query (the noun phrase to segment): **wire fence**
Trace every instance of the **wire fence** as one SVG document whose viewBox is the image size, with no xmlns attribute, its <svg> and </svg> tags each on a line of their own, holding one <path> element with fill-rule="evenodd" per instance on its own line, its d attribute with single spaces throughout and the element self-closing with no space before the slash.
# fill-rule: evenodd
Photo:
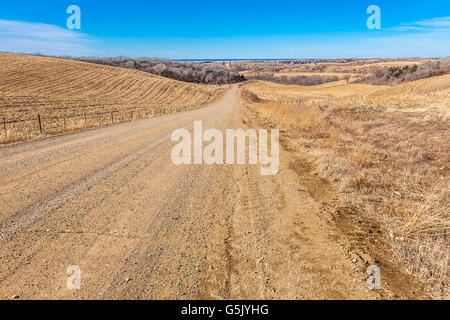
<svg viewBox="0 0 450 320">
<path fill-rule="evenodd" d="M 5 141 L 25 140 L 31 137 L 42 135 L 48 135 L 92 127 L 97 127 L 116 123 L 127 122 L 139 119 L 148 118 L 185 111 L 192 110 L 196 106 L 173 106 L 161 107 L 148 106 L 144 107 L 129 107 L 119 110 L 115 109 L 105 111 L 100 108 L 91 107 L 87 110 L 79 111 L 81 108 L 74 109 L 66 108 L 55 108 L 50 111 L 38 112 L 31 114 L 28 111 L 25 116 L 14 119 L 14 115 L 3 114 L 1 121 L 3 134 L 1 138 Z"/>
</svg>

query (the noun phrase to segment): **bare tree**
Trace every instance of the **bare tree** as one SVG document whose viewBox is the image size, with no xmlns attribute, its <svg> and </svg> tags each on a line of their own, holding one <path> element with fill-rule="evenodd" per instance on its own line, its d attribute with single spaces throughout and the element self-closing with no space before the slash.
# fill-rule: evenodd
<svg viewBox="0 0 450 320">
<path fill-rule="evenodd" d="M 160 75 L 166 70 L 167 66 L 165 64 L 161 63 L 160 63 L 153 67 L 153 68 L 156 73 Z"/>
<path fill-rule="evenodd" d="M 197 62 L 183 62 L 159 59 L 146 58 L 134 59 L 126 57 L 119 57 L 115 58 L 80 58 L 79 60 L 94 63 L 109 65 L 113 66 L 131 68 L 142 71 L 147 72 L 182 81 L 198 83 L 219 83 L 217 82 L 228 83 L 239 82 L 246 79 L 238 73 L 240 72 L 236 69 L 232 69 L 225 63 Z"/>
</svg>

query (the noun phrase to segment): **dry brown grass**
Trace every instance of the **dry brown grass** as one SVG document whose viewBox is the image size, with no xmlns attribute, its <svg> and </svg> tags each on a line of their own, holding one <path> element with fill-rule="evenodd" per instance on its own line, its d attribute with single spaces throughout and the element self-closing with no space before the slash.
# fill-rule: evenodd
<svg viewBox="0 0 450 320">
<path fill-rule="evenodd" d="M 390 88 L 362 85 L 318 86 L 312 89 L 295 86 L 282 86 L 261 82 L 253 82 L 246 85 L 241 91 L 244 101 L 265 118 L 271 119 L 293 140 L 297 140 L 302 151 L 308 153 L 321 170 L 323 175 L 334 183 L 340 195 L 340 206 L 354 208 L 381 223 L 391 236 L 390 241 L 396 257 L 408 266 L 408 271 L 418 277 L 426 286 L 434 298 L 449 298 L 448 254 L 449 250 L 448 236 L 450 225 L 450 152 L 448 146 L 450 139 L 450 76 L 442 76 L 413 82 Z M 291 99 L 302 99 L 303 103 L 295 104 L 279 103 Z M 248 91 L 259 98 L 260 102 L 250 100 Z"/>
<path fill-rule="evenodd" d="M 44 134 L 51 134 L 104 124 L 112 121 L 109 113 L 114 112 L 114 122 L 158 115 L 196 108 L 209 102 L 224 90 L 213 86 L 199 85 L 177 81 L 134 70 L 47 57 L 0 53 L 0 63 L 2 70 L 0 77 L 0 121 L 2 132 L 0 143 L 29 139 L 40 135 L 36 114 L 41 114 Z M 3 126 L 3 116 L 7 124 L 6 133 Z M 88 121 L 83 121 L 85 113 Z"/>
</svg>

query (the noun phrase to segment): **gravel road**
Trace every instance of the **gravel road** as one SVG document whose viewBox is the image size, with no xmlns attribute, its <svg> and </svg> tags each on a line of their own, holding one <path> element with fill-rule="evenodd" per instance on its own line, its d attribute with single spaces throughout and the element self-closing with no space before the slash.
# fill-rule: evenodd
<svg viewBox="0 0 450 320">
<path fill-rule="evenodd" d="M 321 204 L 302 189 L 302 182 L 290 166 L 292 155 L 282 150 L 280 157 L 280 172 L 273 176 L 261 176 L 259 167 L 254 165 L 173 165 L 170 155 L 174 143 L 170 141 L 170 134 L 177 128 L 193 129 L 194 120 L 202 120 L 205 128 L 248 128 L 249 120 L 237 97 L 237 87 L 231 87 L 221 100 L 206 108 L 59 136 L 0 148 L 0 299 L 243 299 L 379 299 L 380 293 L 366 289 L 366 274 L 352 259 L 351 253 L 336 240 L 340 232 L 320 216 Z M 79 266 L 81 273 L 81 289 L 68 290 L 68 266 Z"/>
</svg>

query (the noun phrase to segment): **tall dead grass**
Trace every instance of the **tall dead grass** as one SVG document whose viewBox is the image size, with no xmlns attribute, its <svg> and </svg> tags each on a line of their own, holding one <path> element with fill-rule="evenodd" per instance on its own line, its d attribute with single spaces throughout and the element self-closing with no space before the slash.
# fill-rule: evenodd
<svg viewBox="0 0 450 320">
<path fill-rule="evenodd" d="M 275 122 L 287 136 L 300 142 L 301 149 L 315 159 L 324 176 L 336 184 L 343 207 L 356 208 L 360 212 L 378 220 L 389 232 L 394 255 L 408 266 L 407 271 L 417 276 L 425 285 L 432 298 L 449 298 L 449 275 L 448 271 L 449 251 L 448 235 L 450 230 L 450 152 L 448 148 L 450 121 L 447 113 L 443 113 L 436 110 L 397 110 L 364 106 L 360 107 L 352 107 L 348 105 L 320 106 L 312 103 L 288 105 L 268 101 L 256 102 L 248 99 L 244 88 L 241 93 L 245 101 L 262 116 Z"/>
</svg>

